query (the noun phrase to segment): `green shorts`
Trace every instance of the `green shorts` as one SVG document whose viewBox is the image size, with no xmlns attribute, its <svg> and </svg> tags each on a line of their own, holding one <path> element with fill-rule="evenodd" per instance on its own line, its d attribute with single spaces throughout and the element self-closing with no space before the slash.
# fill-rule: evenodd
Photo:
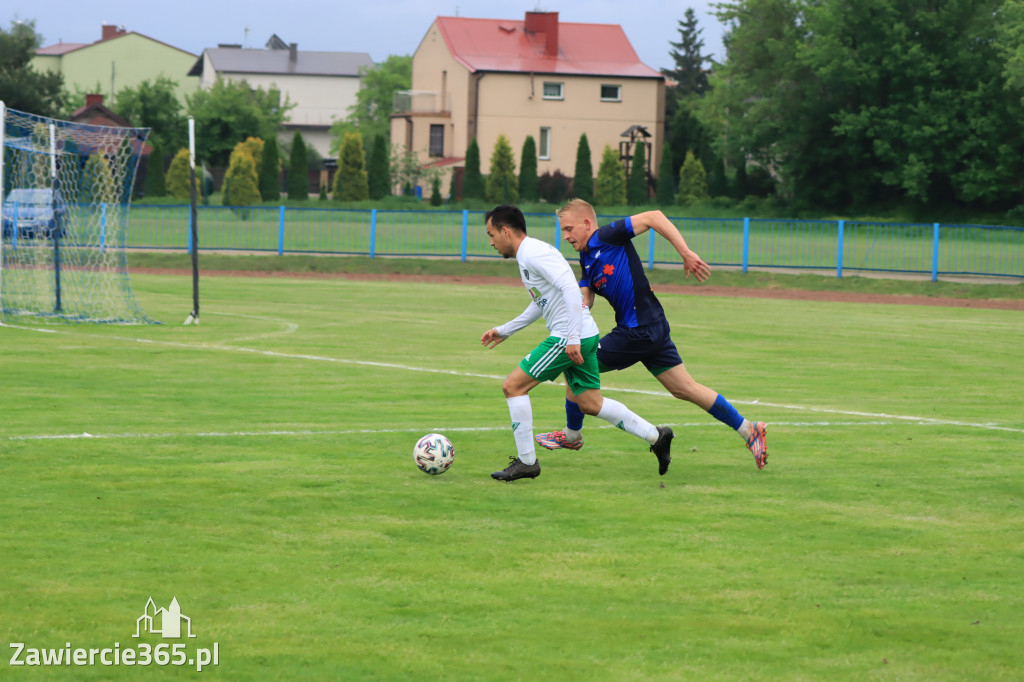
<svg viewBox="0 0 1024 682">
<path fill-rule="evenodd" d="M 519 364 L 520 368 L 530 376 L 539 381 L 552 381 L 564 374 L 567 383 L 574 396 L 590 389 L 600 389 L 600 377 L 596 353 L 599 340 L 599 335 L 580 340 L 581 351 L 584 361 L 583 365 L 577 365 L 565 354 L 566 340 L 551 335 L 524 357 Z"/>
</svg>

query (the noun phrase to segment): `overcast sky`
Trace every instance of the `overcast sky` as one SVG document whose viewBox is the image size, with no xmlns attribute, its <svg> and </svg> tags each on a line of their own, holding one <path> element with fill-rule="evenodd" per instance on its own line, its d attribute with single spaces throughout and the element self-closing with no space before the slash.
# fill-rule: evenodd
<svg viewBox="0 0 1024 682">
<path fill-rule="evenodd" d="M 627 0 L 434 0 L 371 0 L 364 2 L 309 0 L 288 3 L 277 0 L 176 0 L 157 2 L 127 2 L 123 0 L 6 0 L 0 21 L 7 29 L 15 19 L 35 21 L 36 31 L 42 35 L 44 46 L 59 42 L 88 43 L 100 39 L 102 24 L 115 24 L 196 54 L 219 43 L 240 43 L 249 47 L 262 48 L 272 33 L 307 50 L 367 52 L 376 63 L 392 55 L 412 55 L 436 16 L 458 16 L 476 18 L 523 19 L 526 10 L 558 11 L 560 22 L 620 24 L 643 62 L 654 69 L 672 67 L 669 42 L 679 41 L 679 23 L 688 7 L 695 10 L 706 52 L 719 60 L 725 58 L 721 40 L 723 27 L 710 12 L 711 1 Z"/>
</svg>

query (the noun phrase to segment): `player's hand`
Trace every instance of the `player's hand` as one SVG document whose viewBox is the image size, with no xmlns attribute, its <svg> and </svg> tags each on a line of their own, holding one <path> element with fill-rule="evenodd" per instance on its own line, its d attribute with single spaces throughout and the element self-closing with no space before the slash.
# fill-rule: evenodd
<svg viewBox="0 0 1024 682">
<path fill-rule="evenodd" d="M 504 341 L 506 337 L 500 336 L 494 327 L 483 334 L 481 338 L 481 344 L 489 348 L 492 348 Z"/>
<path fill-rule="evenodd" d="M 692 273 L 698 282 L 704 282 L 710 277 L 710 266 L 705 262 L 694 251 L 690 251 L 683 255 L 683 261 L 685 276 L 689 277 Z"/>
<path fill-rule="evenodd" d="M 570 344 L 565 347 L 565 354 L 577 365 L 582 365 L 584 361 L 582 356 L 580 344 Z"/>
</svg>

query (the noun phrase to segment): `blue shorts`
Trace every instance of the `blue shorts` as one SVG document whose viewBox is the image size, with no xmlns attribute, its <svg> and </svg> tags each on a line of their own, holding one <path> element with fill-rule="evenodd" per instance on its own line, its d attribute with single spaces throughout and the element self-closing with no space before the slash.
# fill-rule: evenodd
<svg viewBox="0 0 1024 682">
<path fill-rule="evenodd" d="M 600 339 L 597 355 L 601 372 L 624 369 L 640 362 L 655 376 L 683 363 L 670 334 L 669 322 L 665 320 L 657 324 L 639 327 L 615 327 L 611 332 Z"/>
</svg>

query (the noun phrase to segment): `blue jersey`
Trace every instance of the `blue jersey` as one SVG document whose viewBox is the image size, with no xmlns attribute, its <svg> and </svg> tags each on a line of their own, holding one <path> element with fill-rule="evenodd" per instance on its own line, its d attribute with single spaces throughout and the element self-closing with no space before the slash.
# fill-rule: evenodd
<svg viewBox="0 0 1024 682">
<path fill-rule="evenodd" d="M 615 311 L 617 326 L 630 328 L 661 323 L 665 321 L 665 314 L 648 281 L 640 259 L 631 241 L 635 237 L 630 217 L 601 227 L 590 238 L 587 250 L 580 253 L 580 261 L 582 272 L 581 286 L 586 286 L 609 301 Z"/>
</svg>

